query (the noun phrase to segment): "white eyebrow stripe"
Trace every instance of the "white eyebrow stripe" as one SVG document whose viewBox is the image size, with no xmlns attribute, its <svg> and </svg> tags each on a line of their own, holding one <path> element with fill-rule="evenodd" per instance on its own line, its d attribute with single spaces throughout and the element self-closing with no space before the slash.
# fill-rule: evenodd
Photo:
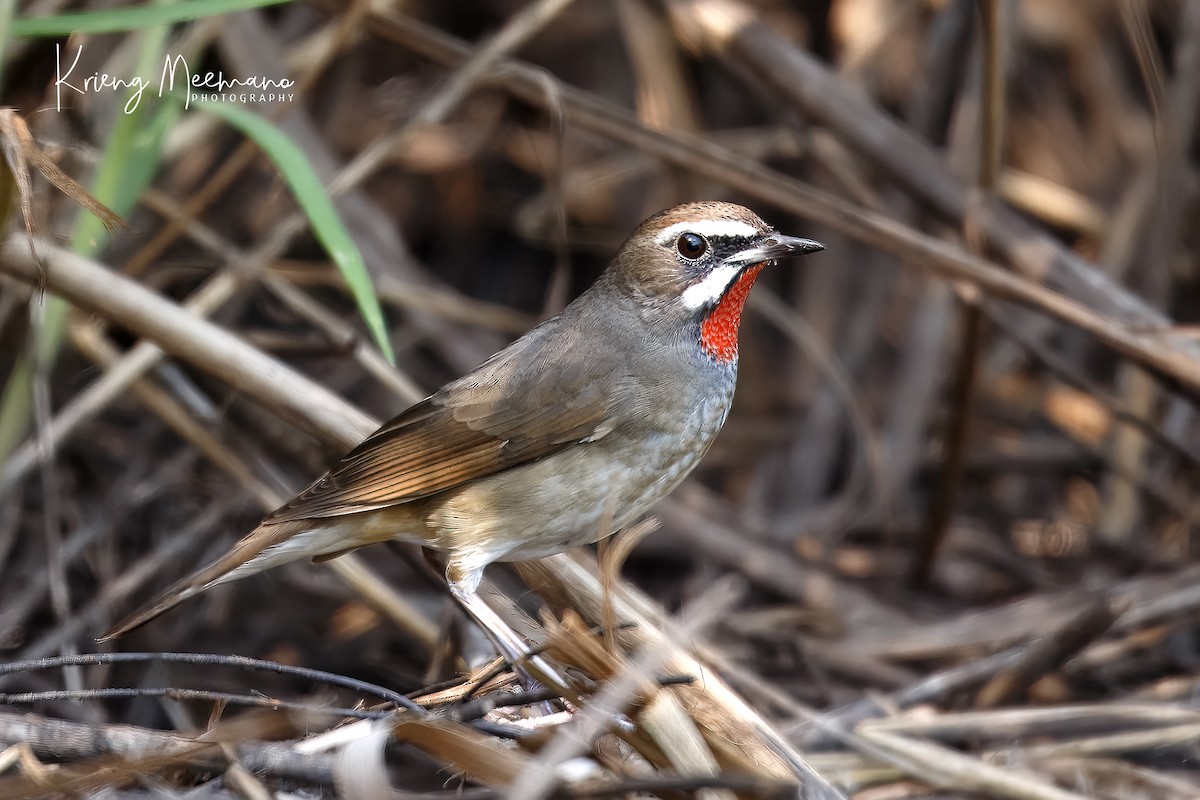
<svg viewBox="0 0 1200 800">
<path fill-rule="evenodd" d="M 715 268 L 701 280 L 685 289 L 680 297 L 687 309 L 693 311 L 705 306 L 716 303 L 723 295 L 731 283 L 742 270 L 740 266 L 728 265 L 722 265 Z"/>
<path fill-rule="evenodd" d="M 737 220 L 721 219 L 705 219 L 688 222 L 676 223 L 660 231 L 656 238 L 657 244 L 664 245 L 672 241 L 679 235 L 686 232 L 691 232 L 706 237 L 720 237 L 725 236 L 749 238 L 757 236 L 761 233 L 757 227 Z"/>
</svg>

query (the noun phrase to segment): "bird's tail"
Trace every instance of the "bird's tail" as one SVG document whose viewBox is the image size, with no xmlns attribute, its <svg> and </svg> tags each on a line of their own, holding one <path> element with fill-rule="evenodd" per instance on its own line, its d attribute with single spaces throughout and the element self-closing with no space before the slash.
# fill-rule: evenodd
<svg viewBox="0 0 1200 800">
<path fill-rule="evenodd" d="M 330 550 L 329 544 L 338 540 L 328 528 L 315 528 L 311 522 L 301 520 L 275 523 L 264 522 L 240 540 L 229 552 L 192 575 L 179 581 L 105 633 L 98 641 L 107 641 L 127 633 L 166 612 L 185 600 L 217 584 L 240 579 L 278 565 L 301 558 L 318 556 Z M 340 539 L 340 547 L 345 550 L 346 540 Z"/>
</svg>

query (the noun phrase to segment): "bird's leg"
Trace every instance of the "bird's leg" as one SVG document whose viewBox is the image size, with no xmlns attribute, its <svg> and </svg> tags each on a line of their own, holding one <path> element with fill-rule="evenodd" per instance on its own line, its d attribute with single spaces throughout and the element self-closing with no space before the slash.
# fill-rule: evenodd
<svg viewBox="0 0 1200 800">
<path fill-rule="evenodd" d="M 532 676 L 524 664 L 535 664 L 540 674 L 551 680 L 550 687 L 566 699 L 565 692 L 570 691 L 564 678 L 537 654 L 532 653 L 522 638 L 495 613 L 475 591 L 463 591 L 472 588 L 450 580 L 449 585 L 452 593 L 468 613 L 489 636 L 517 673 L 525 691 L 536 691 L 543 688 L 541 676 Z M 614 727 L 627 732 L 635 730 L 635 723 L 623 713 L 615 716 L 612 721 Z M 541 708 L 544 716 L 552 716 L 556 710 L 548 703 L 542 703 Z M 569 701 L 566 705 L 567 712 L 574 713 L 574 706 Z"/>
<path fill-rule="evenodd" d="M 541 689 L 543 679 L 551 679 L 550 688 L 560 692 L 569 691 L 568 683 L 541 656 L 532 652 L 526 643 L 476 592 L 482 570 L 474 575 L 460 573 L 451 566 L 447 571 L 447 581 L 452 594 L 471 617 L 485 632 L 496 646 L 500 653 L 512 666 L 517 673 L 526 692 Z M 541 675 L 536 677 L 530 673 L 525 664 L 533 664 Z"/>
</svg>

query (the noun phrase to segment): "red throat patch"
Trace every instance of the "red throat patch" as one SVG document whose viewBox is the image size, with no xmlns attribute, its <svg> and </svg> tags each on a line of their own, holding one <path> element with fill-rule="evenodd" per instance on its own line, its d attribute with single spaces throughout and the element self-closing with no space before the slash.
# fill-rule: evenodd
<svg viewBox="0 0 1200 800">
<path fill-rule="evenodd" d="M 764 267 L 765 262 L 751 266 L 742 273 L 701 323 L 700 342 L 703 350 L 718 360 L 726 363 L 733 362 L 738 357 L 738 333 L 741 317 L 750 291 L 757 277 Z"/>
</svg>

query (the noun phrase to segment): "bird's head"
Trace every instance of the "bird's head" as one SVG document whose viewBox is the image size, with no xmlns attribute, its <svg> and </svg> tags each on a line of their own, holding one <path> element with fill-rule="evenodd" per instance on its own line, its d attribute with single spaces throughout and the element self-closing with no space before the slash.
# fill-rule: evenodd
<svg viewBox="0 0 1200 800">
<path fill-rule="evenodd" d="M 613 281 L 640 301 L 665 325 L 695 327 L 702 351 L 717 361 L 736 361 L 738 327 L 749 291 L 763 267 L 779 259 L 823 250 L 825 246 L 815 241 L 780 234 L 750 210 L 736 204 L 720 202 L 698 202 L 678 206 L 658 213 L 641 224 L 626 240 L 611 267 Z"/>
</svg>

